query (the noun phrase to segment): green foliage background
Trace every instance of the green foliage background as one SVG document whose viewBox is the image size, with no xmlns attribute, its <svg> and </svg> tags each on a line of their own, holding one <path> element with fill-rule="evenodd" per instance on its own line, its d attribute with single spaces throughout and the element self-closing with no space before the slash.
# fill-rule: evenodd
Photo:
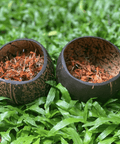
<svg viewBox="0 0 120 144">
<path fill-rule="evenodd" d="M 50 144 L 60 144 L 58 143 L 66 144 L 70 143 L 79 144 L 120 144 L 120 107 L 119 100 L 115 99 L 110 99 L 104 106 L 95 100 L 90 100 L 86 103 L 71 100 L 67 90 L 59 84 L 52 84 L 52 87 L 49 92 L 47 98 L 43 97 L 30 104 L 17 107 L 6 105 L 4 98 L 0 97 L 0 134 L 2 137 L 2 144 Z M 56 63 L 59 55 L 63 47 L 70 41 L 75 38 L 85 36 L 97 36 L 108 40 L 120 48 L 120 1 L 118 0 L 60 0 L 12 0 L 0 1 L 0 46 L 10 41 L 20 38 L 28 38 L 33 39 L 41 43 L 48 51 L 56 68 Z M 60 93 L 62 93 L 62 97 L 60 99 Z"/>
</svg>

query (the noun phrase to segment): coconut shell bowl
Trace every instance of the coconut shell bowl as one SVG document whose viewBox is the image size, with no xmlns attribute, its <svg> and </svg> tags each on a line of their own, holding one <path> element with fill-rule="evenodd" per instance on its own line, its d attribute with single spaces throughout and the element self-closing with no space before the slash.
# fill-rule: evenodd
<svg viewBox="0 0 120 144">
<path fill-rule="evenodd" d="M 9 42 L 1 47 L 0 50 L 0 96 L 2 96 L 10 98 L 12 100 L 8 100 L 9 103 L 17 105 L 29 103 L 33 101 L 37 98 L 43 96 L 47 96 L 48 90 L 49 92 L 50 87 L 46 82 L 46 81 L 55 79 L 54 78 L 54 67 L 51 59 L 45 48 L 38 42 L 34 40 L 24 38 L 26 39 L 19 39 Z"/>
<path fill-rule="evenodd" d="M 118 48 L 115 45 L 108 41 L 99 37 L 87 36 L 85 37 L 80 37 L 73 40 L 68 43 L 63 49 L 58 59 L 57 64 L 56 70 L 57 82 L 62 84 L 65 88 L 66 87 L 70 94 L 72 98 L 73 99 L 85 102 L 91 98 L 96 97 L 97 97 L 98 101 L 105 102 L 116 95 L 116 94 L 120 89 L 120 52 Z"/>
</svg>

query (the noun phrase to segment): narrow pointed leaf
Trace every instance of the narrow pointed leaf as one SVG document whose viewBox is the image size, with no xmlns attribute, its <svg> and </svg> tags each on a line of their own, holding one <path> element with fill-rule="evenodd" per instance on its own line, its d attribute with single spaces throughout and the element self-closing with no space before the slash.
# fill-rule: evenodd
<svg viewBox="0 0 120 144">
<path fill-rule="evenodd" d="M 99 144 L 112 144 L 115 140 L 115 138 L 113 136 L 112 138 L 108 138 L 100 142 L 97 143 Z"/>
<path fill-rule="evenodd" d="M 11 100 L 10 98 L 0 96 L 0 101 L 8 99 Z"/>
<path fill-rule="evenodd" d="M 104 139 L 105 138 L 115 130 L 118 125 L 112 125 L 108 126 L 98 137 L 97 140 L 100 141 Z"/>
<path fill-rule="evenodd" d="M 61 121 L 57 124 L 49 131 L 49 135 L 53 135 L 54 133 L 68 125 L 76 122 L 80 122 L 82 120 L 80 119 L 72 118 L 69 118 L 65 119 Z"/>
<path fill-rule="evenodd" d="M 83 144 L 83 143 L 82 139 L 81 139 L 79 134 L 72 128 L 68 128 L 67 131 L 72 139 L 74 143 L 75 144 Z"/>
<path fill-rule="evenodd" d="M 64 88 L 60 82 L 56 87 L 61 91 L 63 99 L 67 102 L 69 103 L 71 99 L 70 95 L 69 95 L 68 91 L 65 87 Z"/>
<path fill-rule="evenodd" d="M 92 132 L 88 131 L 88 129 L 86 129 L 84 139 L 84 144 L 89 144 L 91 142 L 92 138 Z"/>
<path fill-rule="evenodd" d="M 5 131 L 7 132 L 0 132 L 2 139 L 3 139 L 9 142 L 11 141 L 11 138 L 9 132 L 10 134 L 10 130 Z"/>
<path fill-rule="evenodd" d="M 61 137 L 61 144 L 68 144 L 68 143 L 65 139 Z"/>
<path fill-rule="evenodd" d="M 92 122 L 88 122 L 82 126 L 84 127 L 89 126 L 94 126 L 90 128 L 89 131 L 92 130 L 96 129 L 96 128 L 105 123 L 110 124 L 109 119 L 107 117 L 103 118 L 105 117 L 100 117 L 96 119 L 96 120 Z"/>
<path fill-rule="evenodd" d="M 110 99 L 102 106 L 104 107 L 110 104 L 111 103 L 112 103 L 118 100 L 119 99 Z"/>
<path fill-rule="evenodd" d="M 40 144 L 40 138 L 39 138 L 32 144 Z"/>
<path fill-rule="evenodd" d="M 27 114 L 26 115 L 26 116 L 24 120 L 22 120 L 26 123 L 28 123 L 32 125 L 32 126 L 36 126 L 37 128 L 37 126 L 34 119 L 32 118 Z"/>
<path fill-rule="evenodd" d="M 40 138 L 39 138 L 32 144 L 40 144 Z"/>
<path fill-rule="evenodd" d="M 11 144 L 28 144 L 32 143 L 32 142 L 35 137 L 31 135 L 30 136 L 20 137 L 13 141 Z"/>
<path fill-rule="evenodd" d="M 106 112 L 105 111 L 96 100 L 93 104 L 93 105 L 97 111 L 99 115 L 99 116 L 104 117 L 106 117 Z"/>
<path fill-rule="evenodd" d="M 56 89 L 52 87 L 49 92 L 47 97 L 45 107 L 46 109 L 50 106 L 53 101 L 55 97 L 56 91 Z"/>
</svg>

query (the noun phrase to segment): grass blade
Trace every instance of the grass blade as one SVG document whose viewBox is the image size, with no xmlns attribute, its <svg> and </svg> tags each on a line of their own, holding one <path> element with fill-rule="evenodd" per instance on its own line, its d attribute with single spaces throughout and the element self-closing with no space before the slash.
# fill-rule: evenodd
<svg viewBox="0 0 120 144">
<path fill-rule="evenodd" d="M 65 87 L 64 88 L 60 82 L 56 87 L 57 88 L 61 91 L 63 99 L 67 102 L 69 103 L 71 99 L 70 95 L 69 95 L 68 91 Z"/>
<path fill-rule="evenodd" d="M 33 140 L 34 138 L 35 140 L 35 137 L 31 135 L 30 136 L 20 137 L 13 141 L 11 144 L 31 144 Z"/>
<path fill-rule="evenodd" d="M 40 138 L 39 138 L 32 144 L 40 144 Z"/>
<path fill-rule="evenodd" d="M 45 82 L 53 87 L 56 87 L 57 84 L 56 81 L 47 81 Z"/>
<path fill-rule="evenodd" d="M 80 122 L 81 120 L 82 119 L 72 118 L 69 118 L 65 119 L 56 124 L 51 130 L 50 130 L 48 135 L 52 135 L 59 130 L 70 124 L 77 122 Z"/>
<path fill-rule="evenodd" d="M 47 97 L 45 105 L 45 109 L 46 109 L 50 106 L 53 101 L 55 97 L 56 91 L 56 89 L 52 87 L 49 92 Z"/>
<path fill-rule="evenodd" d="M 102 106 L 104 107 L 110 104 L 111 103 L 112 103 L 118 100 L 119 99 L 110 99 Z"/>
<path fill-rule="evenodd" d="M 94 130 L 98 127 L 104 124 L 105 123 L 110 124 L 109 119 L 107 117 L 103 118 L 105 117 L 100 117 L 95 120 L 96 121 L 91 122 L 87 122 L 87 123 L 83 125 L 83 127 L 92 126 L 94 126 L 90 128 L 89 131 Z"/>
<path fill-rule="evenodd" d="M 104 139 L 105 138 L 115 130 L 118 125 L 111 125 L 109 126 L 98 136 L 97 141 L 100 141 Z"/>
<path fill-rule="evenodd" d="M 68 144 L 68 143 L 65 139 L 61 137 L 61 144 Z"/>
<path fill-rule="evenodd" d="M 93 104 L 93 105 L 95 108 L 99 116 L 104 117 L 106 117 L 106 112 L 105 111 L 96 100 Z"/>
<path fill-rule="evenodd" d="M 0 101 L 8 99 L 11 100 L 10 98 L 0 96 Z"/>
<path fill-rule="evenodd" d="M 68 128 L 66 129 L 68 133 L 72 139 L 74 143 L 75 144 L 83 144 L 83 143 L 82 139 L 81 139 L 79 134 L 72 128 Z"/>
<path fill-rule="evenodd" d="M 26 114 L 23 121 L 27 124 L 29 124 L 33 126 L 37 127 L 37 126 L 34 119 L 27 114 Z"/>
<path fill-rule="evenodd" d="M 88 108 L 89 110 L 92 105 L 92 99 L 89 99 L 86 104 L 84 108 L 84 122 L 86 122 L 88 117 L 88 110 L 89 112 Z"/>
<path fill-rule="evenodd" d="M 108 138 L 100 142 L 97 143 L 99 144 L 111 144 L 116 140 L 113 136 L 112 138 Z"/>
<path fill-rule="evenodd" d="M 46 144 L 53 144 L 53 140 L 47 139 L 46 139 L 41 143 Z"/>
<path fill-rule="evenodd" d="M 92 138 L 92 132 L 88 131 L 88 129 L 86 129 L 85 134 L 84 140 L 84 144 L 89 144 L 91 142 Z"/>
<path fill-rule="evenodd" d="M 3 141 L 6 142 L 4 141 L 9 142 L 11 141 L 10 133 L 9 135 L 10 131 L 9 129 L 5 132 L 0 132 L 2 139 L 2 143 Z"/>
</svg>

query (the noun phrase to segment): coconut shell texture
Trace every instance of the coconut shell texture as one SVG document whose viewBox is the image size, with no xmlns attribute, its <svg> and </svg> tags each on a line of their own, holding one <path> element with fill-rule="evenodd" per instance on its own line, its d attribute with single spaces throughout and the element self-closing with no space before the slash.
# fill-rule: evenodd
<svg viewBox="0 0 120 144">
<path fill-rule="evenodd" d="M 50 87 L 47 83 L 46 85 L 46 81 L 55 79 L 54 78 L 54 67 L 51 59 L 45 48 L 40 44 L 33 40 L 26 39 L 22 40 L 16 40 L 5 45 L 0 49 L 0 61 L 5 61 L 6 56 L 10 59 L 16 56 L 16 55 L 18 51 L 20 55 L 21 54 L 24 48 L 24 51 L 26 55 L 31 51 L 35 51 L 36 48 L 36 54 L 44 55 L 43 53 L 43 49 L 46 54 L 46 56 L 44 56 L 44 61 L 47 60 L 47 65 L 45 69 L 39 77 L 35 79 L 33 79 L 27 82 L 26 81 L 18 82 L 11 83 L 13 82 L 10 80 L 6 80 L 0 79 L 0 96 L 2 96 L 10 98 L 13 101 L 7 101 L 10 103 L 19 105 L 20 104 L 25 104 L 33 101 L 37 98 L 42 96 L 46 96 L 50 88 Z M 38 74 L 39 76 L 39 73 Z"/>
<path fill-rule="evenodd" d="M 98 37 L 87 36 L 85 37 L 80 37 L 73 40 L 68 43 L 63 49 L 58 59 L 56 69 L 56 78 L 57 82 L 62 84 L 67 89 L 70 94 L 71 98 L 77 100 L 85 102 L 91 98 L 97 97 L 97 101 L 105 102 L 109 99 L 113 97 L 115 97 L 116 93 L 119 91 L 120 87 L 120 52 L 118 48 L 114 45 L 108 41 Z M 93 60 L 93 65 L 96 64 L 102 65 L 104 69 L 105 69 L 111 72 L 109 73 L 114 75 L 114 77 L 113 78 L 107 81 L 100 83 L 90 83 L 77 78 L 73 76 L 70 72 L 67 67 L 67 63 L 70 57 L 76 58 L 76 55 L 84 60 L 83 58 L 85 58 L 82 56 L 92 58 L 88 60 Z M 105 58 L 107 57 L 110 61 L 107 60 L 107 63 L 105 63 Z M 75 54 L 75 55 L 72 54 L 76 53 Z M 91 53 L 86 53 L 89 52 Z"/>
</svg>

